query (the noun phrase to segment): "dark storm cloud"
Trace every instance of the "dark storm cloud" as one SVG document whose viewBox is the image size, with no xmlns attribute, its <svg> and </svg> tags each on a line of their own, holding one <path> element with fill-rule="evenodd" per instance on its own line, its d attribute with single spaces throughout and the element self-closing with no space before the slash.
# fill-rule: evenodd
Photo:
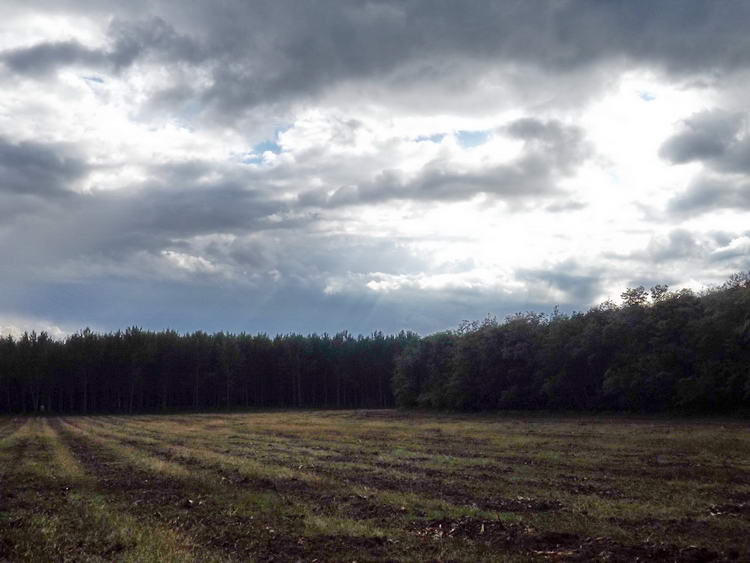
<svg viewBox="0 0 750 563">
<path fill-rule="evenodd" d="M 52 72 L 63 66 L 78 65 L 89 65 L 98 66 L 107 62 L 104 54 L 98 51 L 89 49 L 74 41 L 43 43 L 31 47 L 12 49 L 1 53 L 0 58 L 10 69 L 21 74 L 42 75 Z"/>
<path fill-rule="evenodd" d="M 592 150 L 580 128 L 555 121 L 543 121 L 531 118 L 525 118 L 514 122 L 498 131 L 525 142 L 520 155 L 509 163 L 463 172 L 455 163 L 438 160 L 428 163 L 415 178 L 406 179 L 399 170 L 384 170 L 371 181 L 357 185 L 340 187 L 329 196 L 325 190 L 310 191 L 301 195 L 298 200 L 302 205 L 317 206 L 338 206 L 364 204 L 395 200 L 452 201 L 469 199 L 481 193 L 509 203 L 519 203 L 525 200 L 562 193 L 556 183 L 562 178 L 574 172 L 576 168 L 591 156 Z"/>
<path fill-rule="evenodd" d="M 139 58 L 154 54 L 159 60 L 181 62 L 192 64 L 200 63 L 206 56 L 201 45 L 195 40 L 183 34 L 178 33 L 170 24 L 160 17 L 155 16 L 147 19 L 131 21 L 116 19 L 112 22 L 109 28 L 109 36 L 114 45 L 108 55 L 108 59 L 116 69 L 129 66 Z"/>
<path fill-rule="evenodd" d="M 750 173 L 750 138 L 747 134 L 747 120 L 743 114 L 718 110 L 699 112 L 684 121 L 683 130 L 667 140 L 660 149 L 660 155 L 676 164 L 699 161 L 718 171 Z"/>
<path fill-rule="evenodd" d="M 74 40 L 59 42 L 40 43 L 32 46 L 12 49 L 0 52 L 0 60 L 10 69 L 20 74 L 42 76 L 68 66 L 81 66 L 105 68 L 118 71 L 133 64 L 136 60 L 154 56 L 157 60 L 165 62 L 181 62 L 192 64 L 200 62 L 205 58 L 200 45 L 188 37 L 177 33 L 169 24 L 159 17 L 153 17 L 143 20 L 113 20 L 108 29 L 109 49 L 95 49 L 89 48 Z"/>
<path fill-rule="evenodd" d="M 43 196 L 59 196 L 68 190 L 72 182 L 80 178 L 88 171 L 88 167 L 74 152 L 73 148 L 62 144 L 47 144 L 31 142 L 14 143 L 10 140 L 0 137 L 0 192 L 8 192 L 17 194 Z"/>
<path fill-rule="evenodd" d="M 550 74 L 576 72 L 601 62 L 652 67 L 679 75 L 691 76 L 708 71 L 714 76 L 750 66 L 750 40 L 745 26 L 750 19 L 750 4 L 743 2 L 714 3 L 695 0 L 668 0 L 653 2 L 496 2 L 372 1 L 353 2 L 276 0 L 256 2 L 235 0 L 220 3 L 163 1 L 136 5 L 79 3 L 80 12 L 102 18 L 106 16 L 105 6 L 117 14 L 108 32 L 110 47 L 98 53 L 74 42 L 43 44 L 5 53 L 5 61 L 17 71 L 32 72 L 80 62 L 95 63 L 105 60 L 116 69 L 152 55 L 166 63 L 194 66 L 212 78 L 199 87 L 187 79 L 195 102 L 226 118 L 260 105 L 277 104 L 322 92 L 335 84 L 363 80 L 388 81 L 396 89 L 411 83 L 448 88 L 463 67 L 471 75 L 505 64 L 522 64 Z M 76 3 L 67 2 L 64 9 L 76 10 Z"/>
<path fill-rule="evenodd" d="M 448 74 L 454 75 L 463 62 L 471 62 L 473 67 L 509 62 L 530 65 L 552 73 L 573 71 L 602 61 L 625 60 L 679 74 L 747 68 L 750 63 L 750 43 L 746 31 L 750 6 L 740 2 L 713 4 L 695 1 L 633 2 L 440 2 L 426 1 L 368 3 L 313 2 L 233 3 L 205 14 L 205 27 L 217 60 L 231 60 L 239 64 L 215 66 L 213 84 L 205 93 L 205 100 L 231 112 L 291 96 L 319 91 L 341 81 L 392 76 L 401 83 L 418 82 L 439 86 Z"/>
</svg>

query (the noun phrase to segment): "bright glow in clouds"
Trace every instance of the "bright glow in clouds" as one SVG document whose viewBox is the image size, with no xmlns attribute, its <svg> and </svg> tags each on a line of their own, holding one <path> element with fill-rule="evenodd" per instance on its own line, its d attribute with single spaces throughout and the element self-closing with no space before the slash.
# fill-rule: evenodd
<svg viewBox="0 0 750 563">
<path fill-rule="evenodd" d="M 244 10 L 243 3 L 198 3 L 190 13 L 158 0 L 140 8 L 103 3 L 93 11 L 85 1 L 38 9 L 16 1 L 1 9 L 0 38 L 0 254 L 9 271 L 0 282 L 0 333 L 45 329 L 57 335 L 86 325 L 115 330 L 129 324 L 184 330 L 310 331 L 415 329 L 424 333 L 456 326 L 463 319 L 523 310 L 584 309 L 637 284 L 700 288 L 750 267 L 750 135 L 723 115 L 747 124 L 748 110 L 738 93 L 748 71 L 722 55 L 745 36 L 740 13 L 737 33 L 718 38 L 699 27 L 692 31 L 705 56 L 692 67 L 671 39 L 690 31 L 660 19 L 653 49 L 630 52 L 653 16 L 633 5 L 635 28 L 623 31 L 607 6 L 571 5 L 541 19 L 578 26 L 565 47 L 521 8 L 499 17 L 467 4 L 465 17 L 488 22 L 486 31 L 460 26 L 461 18 L 432 4 L 397 7 L 368 3 L 327 15 L 279 2 L 278 14 Z M 526 25 L 540 32 L 538 49 L 515 50 L 516 43 Z M 611 22 L 625 46 L 598 42 Z M 329 24 L 338 17 L 341 28 L 356 30 L 350 35 L 332 33 Z M 704 115 L 691 130 L 684 125 L 696 115 Z M 662 147 L 681 134 L 671 153 Z M 283 17 L 300 8 L 308 16 Z M 426 30 L 413 22 L 432 22 Z"/>
</svg>

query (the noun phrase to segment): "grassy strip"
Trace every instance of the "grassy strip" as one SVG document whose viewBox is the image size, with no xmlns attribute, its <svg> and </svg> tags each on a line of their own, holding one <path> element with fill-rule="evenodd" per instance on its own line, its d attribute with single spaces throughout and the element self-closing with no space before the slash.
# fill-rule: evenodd
<svg viewBox="0 0 750 563">
<path fill-rule="evenodd" d="M 115 559 L 119 561 L 193 561 L 191 549 L 184 547 L 184 542 L 174 531 L 153 528 L 137 522 L 125 513 L 122 506 L 113 505 L 106 499 L 92 490 L 94 484 L 70 455 L 45 419 L 31 419 L 12 439 L 3 441 L 0 456 L 3 467 L 12 467 L 3 480 L 2 497 L 3 510 L 0 514 L 0 560 L 19 561 L 97 561 Z M 197 559 L 203 561 L 213 560 L 202 553 Z"/>
<path fill-rule="evenodd" d="M 95 523 L 96 527 L 107 530 L 118 537 L 123 551 L 117 555 L 117 560 L 137 562 L 219 561 L 219 557 L 199 548 L 183 535 L 175 530 L 149 522 L 140 521 L 127 514 L 127 506 L 111 502 L 110 498 L 96 491 L 97 484 L 93 478 L 85 473 L 81 466 L 62 441 L 57 431 L 45 423 L 43 433 L 52 452 L 54 461 L 59 470 L 59 477 L 74 484 L 75 491 L 67 497 L 69 502 L 89 520 Z"/>
<path fill-rule="evenodd" d="M 14 418 L 15 419 L 6 420 L 4 424 L 0 428 L 0 441 L 4 440 L 11 437 L 23 428 L 28 423 L 29 419 L 25 418 L 24 419 Z"/>
</svg>

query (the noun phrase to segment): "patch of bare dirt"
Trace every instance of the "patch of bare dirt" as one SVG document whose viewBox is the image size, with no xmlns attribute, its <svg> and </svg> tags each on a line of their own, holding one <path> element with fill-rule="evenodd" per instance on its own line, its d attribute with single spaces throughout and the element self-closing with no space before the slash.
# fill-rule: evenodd
<svg viewBox="0 0 750 563">
<path fill-rule="evenodd" d="M 332 514 L 356 520 L 375 520 L 381 523 L 387 522 L 403 516 L 404 511 L 393 506 L 380 504 L 371 501 L 369 495 L 339 495 L 322 493 L 315 496 L 315 500 L 319 501 L 312 512 L 323 514 Z"/>
<path fill-rule="evenodd" d="M 559 489 L 571 494 L 580 495 L 594 495 L 602 498 L 615 499 L 621 499 L 626 498 L 624 494 L 610 484 L 599 480 L 595 481 L 587 477 L 583 476 L 569 475 L 562 474 L 557 476 L 559 480 L 547 482 L 548 486 Z"/>
<path fill-rule="evenodd" d="M 429 498 L 442 499 L 457 505 L 464 505 L 475 506 L 483 510 L 503 512 L 532 512 L 557 510 L 563 507 L 558 500 L 539 499 L 522 496 L 518 496 L 514 498 L 503 498 L 482 490 L 465 487 L 457 483 L 448 483 L 430 479 L 420 479 L 416 478 L 408 479 L 398 475 L 385 475 L 377 473 L 359 472 L 344 472 L 334 467 L 316 467 L 316 471 L 320 473 L 342 481 L 379 490 L 414 493 L 423 495 Z"/>
<path fill-rule="evenodd" d="M 321 535 L 310 537 L 285 538 L 277 540 L 274 545 L 277 554 L 258 560 L 263 561 L 317 561 L 346 560 L 343 555 L 348 554 L 352 561 L 391 560 L 389 556 L 394 544 L 393 540 L 383 537 Z"/>
<path fill-rule="evenodd" d="M 442 519 L 413 523 L 410 531 L 420 538 L 438 542 L 447 538 L 460 538 L 488 544 L 499 551 L 524 553 L 546 559 L 565 561 L 597 561 L 618 562 L 647 561 L 676 561 L 694 563 L 700 563 L 723 560 L 721 554 L 704 548 L 692 547 L 682 548 L 671 545 L 626 545 L 604 537 L 591 538 L 563 532 L 538 531 L 531 527 L 520 524 L 470 518 Z"/>
<path fill-rule="evenodd" d="M 399 462 L 377 462 L 370 464 L 374 467 L 387 470 L 392 470 L 419 475 L 429 478 L 451 478 L 469 482 L 472 481 L 480 481 L 484 482 L 497 480 L 500 475 L 512 473 L 514 468 L 508 467 L 468 466 L 460 467 L 447 467 L 438 469 L 431 467 L 425 467 L 418 464 L 419 461 L 427 460 L 430 458 L 409 458 L 409 461 Z"/>
<path fill-rule="evenodd" d="M 615 464 L 606 466 L 600 465 L 590 469 L 605 477 L 621 477 L 637 479 L 652 479 L 666 481 L 672 480 L 689 481 L 698 481 L 705 484 L 710 483 L 732 485 L 739 483 L 750 483 L 750 471 L 742 468 L 719 465 L 704 465 L 685 462 L 670 462 L 657 463 L 655 457 L 647 463 L 640 462 L 629 467 Z M 565 467 L 560 464 L 556 464 L 557 467 Z M 577 469 L 571 466 L 572 471 Z"/>
<path fill-rule="evenodd" d="M 744 503 L 713 505 L 709 508 L 709 514 L 714 517 L 719 516 L 730 516 L 750 518 L 750 502 L 742 502 Z"/>
</svg>

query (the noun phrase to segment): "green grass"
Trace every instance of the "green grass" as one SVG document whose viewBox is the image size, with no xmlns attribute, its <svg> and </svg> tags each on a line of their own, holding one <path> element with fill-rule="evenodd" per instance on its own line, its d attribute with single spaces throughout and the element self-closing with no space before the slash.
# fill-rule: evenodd
<svg viewBox="0 0 750 563">
<path fill-rule="evenodd" d="M 385 411 L 279 411 L 273 412 L 119 417 L 113 416 L 0 420 L 0 560 L 168 561 L 339 560 L 613 560 L 686 559 L 696 556 L 743 559 L 750 555 L 750 435 L 747 423 L 737 421 L 531 416 L 452 415 Z"/>
</svg>

